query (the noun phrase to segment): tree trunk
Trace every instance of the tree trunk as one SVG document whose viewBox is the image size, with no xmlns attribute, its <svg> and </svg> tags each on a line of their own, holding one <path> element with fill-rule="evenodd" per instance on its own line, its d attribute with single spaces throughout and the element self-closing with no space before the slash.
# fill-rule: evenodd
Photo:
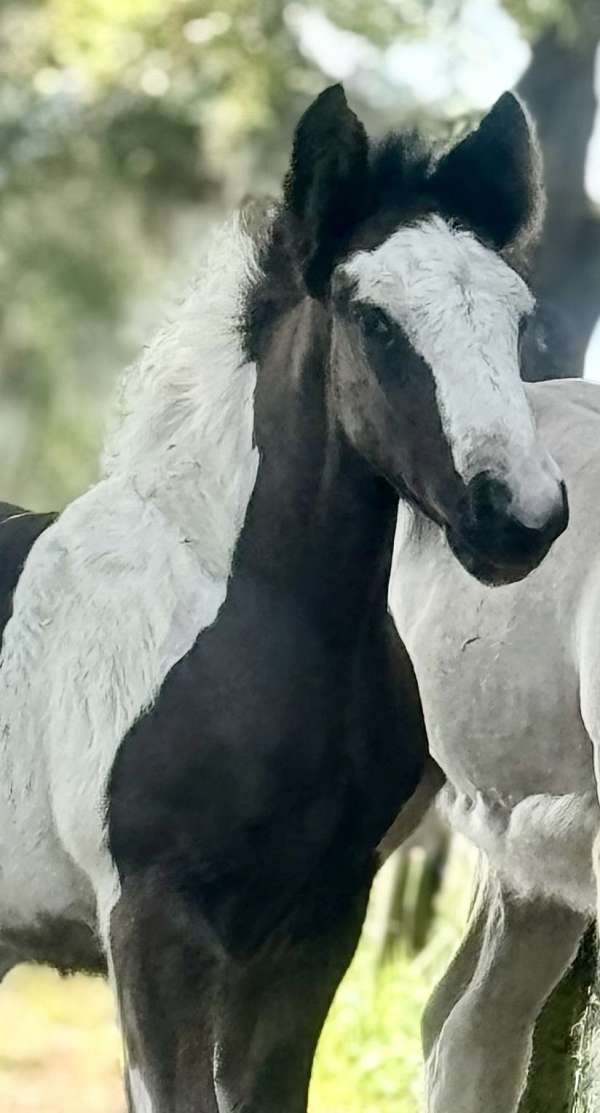
<svg viewBox="0 0 600 1113">
<path fill-rule="evenodd" d="M 518 86 L 536 121 L 544 158 L 548 205 L 545 232 L 535 261 L 533 287 L 542 302 L 537 354 L 530 358 L 525 378 L 535 379 L 581 374 L 589 339 L 600 314 L 600 215 L 586 195 L 584 183 L 585 160 L 596 113 L 594 86 L 595 59 L 599 33 L 581 34 L 577 43 L 570 43 L 553 30 L 543 35 L 534 46 L 530 64 Z"/>
</svg>

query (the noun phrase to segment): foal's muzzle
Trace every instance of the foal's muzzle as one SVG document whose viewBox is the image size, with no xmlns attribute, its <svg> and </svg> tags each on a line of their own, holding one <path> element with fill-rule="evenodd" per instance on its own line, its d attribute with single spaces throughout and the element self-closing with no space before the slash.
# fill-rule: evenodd
<svg viewBox="0 0 600 1113">
<path fill-rule="evenodd" d="M 569 516 L 568 499 L 564 482 L 556 482 L 556 488 L 548 502 L 544 518 L 534 527 L 524 524 L 515 513 L 512 494 L 508 485 L 488 472 L 481 472 L 470 481 L 461 502 L 456 525 L 447 526 L 448 541 L 454 553 L 467 570 L 486 585 L 502 585 L 520 580 L 539 565 L 554 542 L 567 527 Z"/>
</svg>

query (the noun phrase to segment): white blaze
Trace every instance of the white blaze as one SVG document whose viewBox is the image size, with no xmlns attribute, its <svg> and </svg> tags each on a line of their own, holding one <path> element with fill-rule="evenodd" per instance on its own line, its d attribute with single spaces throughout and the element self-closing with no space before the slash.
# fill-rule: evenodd
<svg viewBox="0 0 600 1113">
<path fill-rule="evenodd" d="M 426 361 L 434 377 L 442 427 L 450 447 L 456 469 L 466 483 L 484 469 L 506 481 L 513 493 L 513 507 L 523 522 L 535 527 L 547 518 L 549 497 L 556 489 L 558 470 L 538 450 L 533 422 L 520 377 L 518 350 L 518 333 L 520 317 L 532 311 L 535 301 L 523 280 L 503 260 L 470 233 L 453 227 L 437 215 L 399 229 L 374 251 L 357 253 L 343 268 L 357 283 L 357 297 L 385 309 L 402 327 L 415 350 Z"/>
</svg>

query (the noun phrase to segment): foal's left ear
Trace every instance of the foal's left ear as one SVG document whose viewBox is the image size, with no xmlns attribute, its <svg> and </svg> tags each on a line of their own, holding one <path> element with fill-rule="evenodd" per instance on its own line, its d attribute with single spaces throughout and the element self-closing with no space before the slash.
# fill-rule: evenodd
<svg viewBox="0 0 600 1113">
<path fill-rule="evenodd" d="M 509 246 L 523 249 L 534 245 L 541 231 L 545 206 L 545 197 L 542 179 L 542 160 L 533 125 L 526 109 L 516 95 L 506 92 L 501 96 L 476 129 L 442 157 L 433 174 L 432 183 L 436 196 L 450 215 L 456 216 L 499 250 Z"/>
<path fill-rule="evenodd" d="M 301 262 L 306 286 L 311 296 L 320 297 L 325 292 L 333 269 L 348 237 L 356 225 L 363 211 L 366 199 L 368 156 L 368 141 L 364 127 L 348 106 L 342 85 L 335 85 L 321 93 L 302 116 L 295 133 L 291 163 L 284 185 L 285 206 L 298 220 Z"/>
</svg>

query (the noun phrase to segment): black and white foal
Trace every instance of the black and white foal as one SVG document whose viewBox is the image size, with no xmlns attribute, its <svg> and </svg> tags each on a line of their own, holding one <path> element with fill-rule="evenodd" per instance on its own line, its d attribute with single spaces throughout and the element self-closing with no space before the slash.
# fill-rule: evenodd
<svg viewBox="0 0 600 1113">
<path fill-rule="evenodd" d="M 443 526 L 460 561 L 490 581 L 516 580 L 536 566 L 567 522 L 566 499 L 556 466 L 540 447 L 519 376 L 516 337 L 533 299 L 507 259 L 538 218 L 535 151 L 522 109 L 505 97 L 477 133 L 436 161 L 397 138 L 373 147 L 338 86 L 320 96 L 299 124 L 283 199 L 259 245 L 236 218 L 218 235 L 203 275 L 171 324 L 127 375 L 100 482 L 53 520 L 5 510 L 0 533 L 4 628 L 0 676 L 0 968 L 33 958 L 66 969 L 110 969 L 124 1036 L 130 1109 L 138 1113 L 298 1113 L 304 1110 L 314 1048 L 331 999 L 357 942 L 380 839 L 421 778 L 426 753 L 425 731 L 412 668 L 388 616 L 386 599 L 399 494 Z"/>
</svg>

